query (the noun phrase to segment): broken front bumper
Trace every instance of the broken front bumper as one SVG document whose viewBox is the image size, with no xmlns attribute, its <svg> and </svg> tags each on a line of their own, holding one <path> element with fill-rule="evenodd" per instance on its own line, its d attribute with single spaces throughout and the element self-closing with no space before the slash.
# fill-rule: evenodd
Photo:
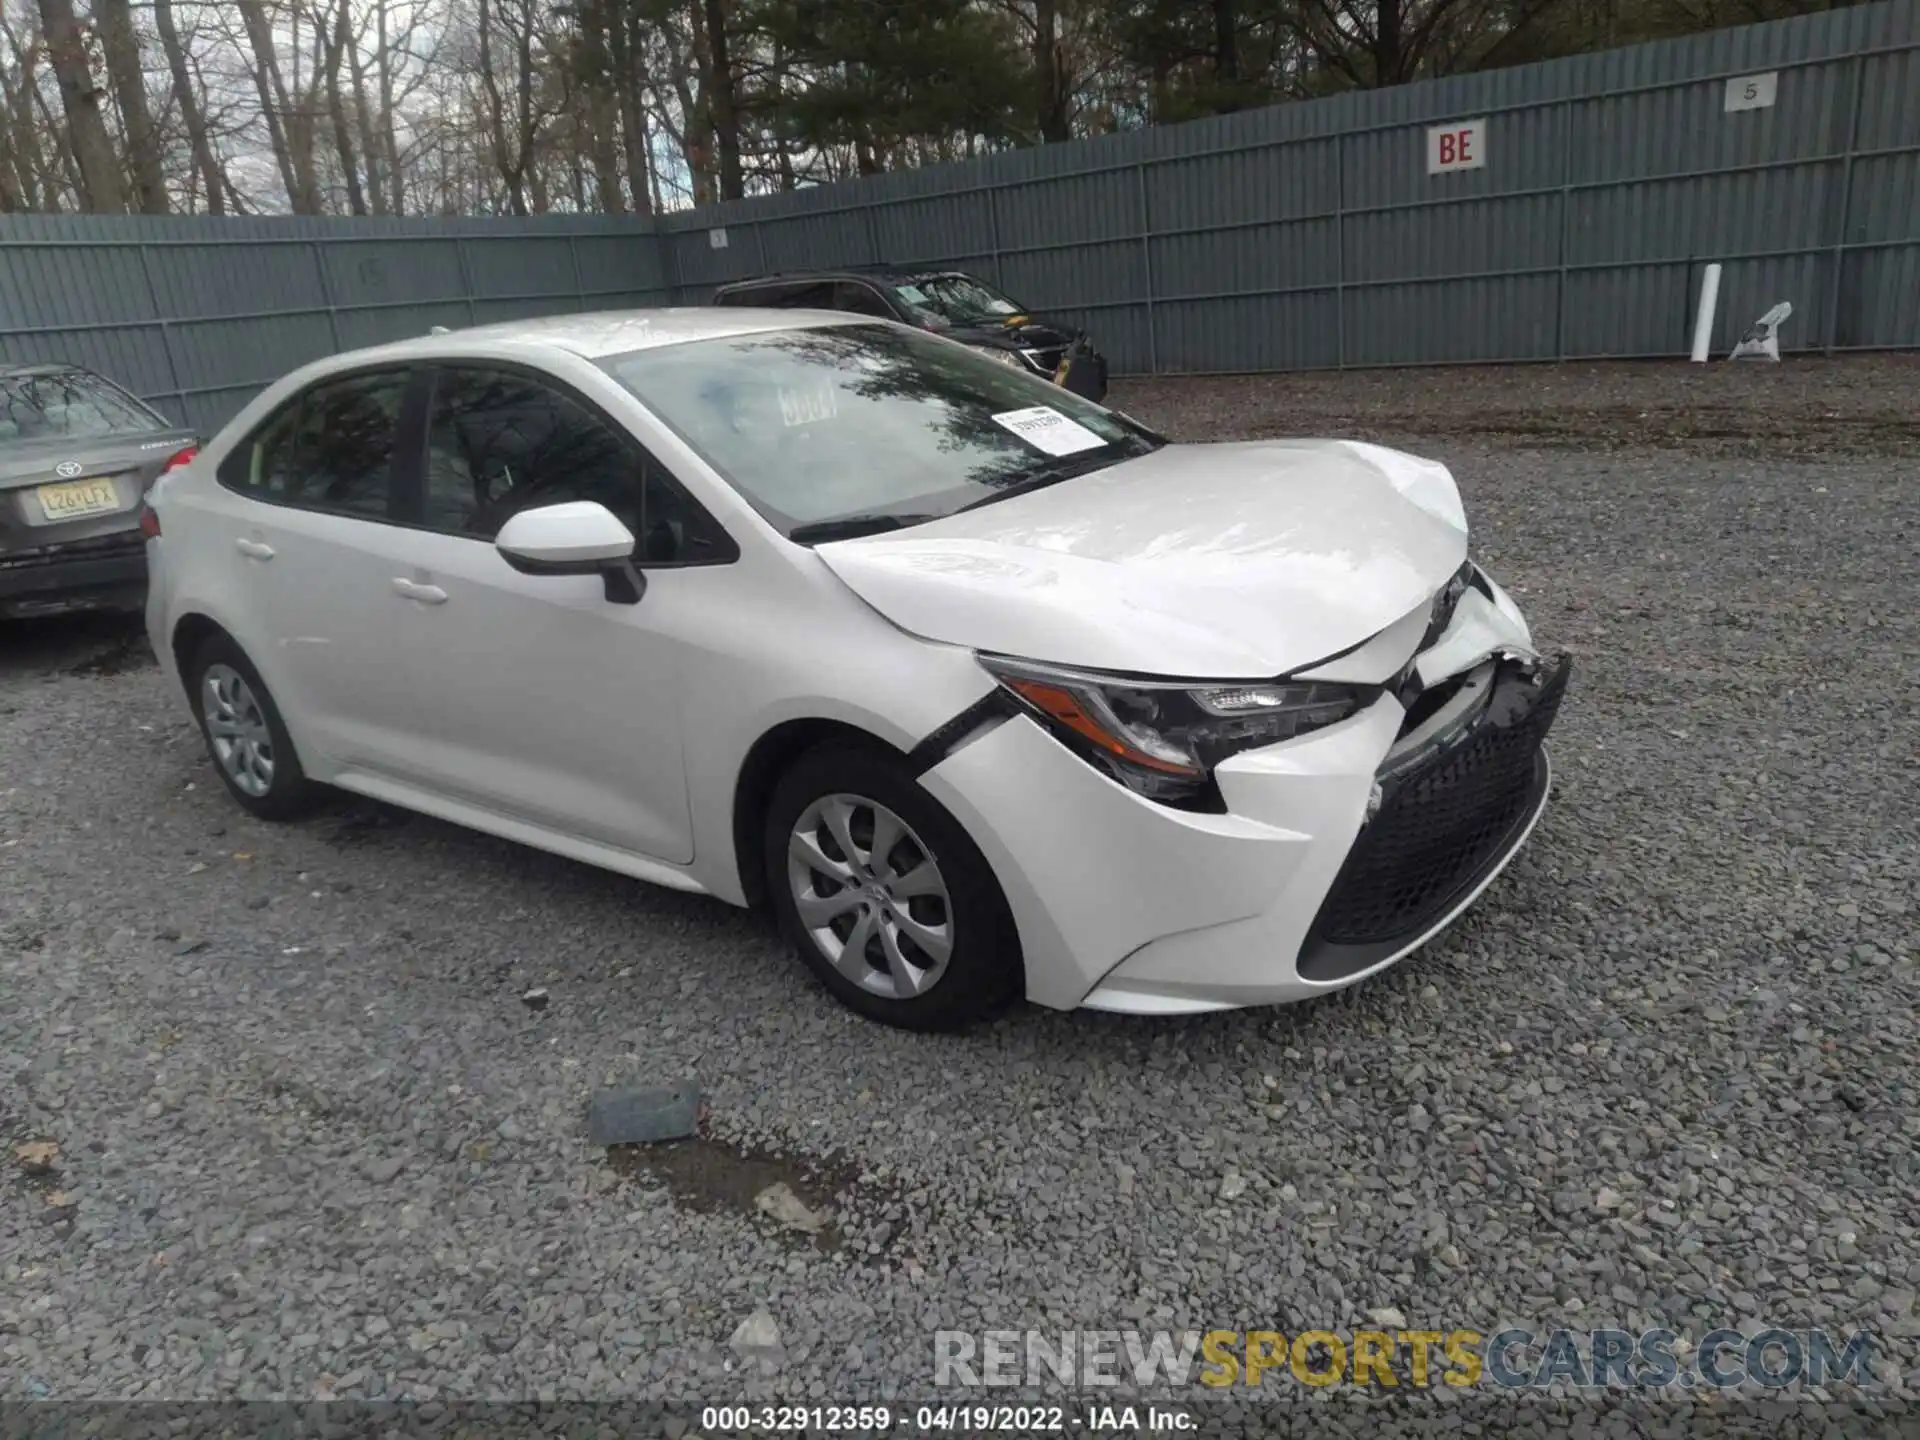
<svg viewBox="0 0 1920 1440">
<path fill-rule="evenodd" d="M 1495 669 L 1489 697 L 1475 720 L 1419 761 L 1384 778 L 1377 811 L 1356 840 L 1301 949 L 1297 967 L 1303 979 L 1333 983 L 1377 967 L 1425 941 L 1479 893 L 1519 847 L 1545 805 L 1551 777 L 1543 742 L 1554 722 L 1571 673 L 1571 658 L 1563 655 L 1550 664 L 1503 663 Z"/>
</svg>

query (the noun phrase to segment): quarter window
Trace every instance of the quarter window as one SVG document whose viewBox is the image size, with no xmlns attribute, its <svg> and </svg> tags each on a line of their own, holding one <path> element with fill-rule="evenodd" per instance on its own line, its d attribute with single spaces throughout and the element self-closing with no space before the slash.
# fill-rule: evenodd
<svg viewBox="0 0 1920 1440">
<path fill-rule="evenodd" d="M 625 431 L 561 390 L 517 371 L 450 367 L 438 373 L 429 417 L 424 473 L 425 525 L 436 530 L 491 541 L 508 518 L 520 510 L 568 501 L 595 500 L 617 516 L 636 537 L 635 561 L 659 565 L 709 563 L 736 558 L 737 552 L 724 532 Z"/>
<path fill-rule="evenodd" d="M 229 487 L 273 502 L 376 519 L 390 516 L 393 463 L 398 420 L 409 377 L 405 371 L 391 371 L 352 376 L 315 385 L 282 410 L 247 444 L 236 450 L 222 467 L 220 478 Z"/>
</svg>

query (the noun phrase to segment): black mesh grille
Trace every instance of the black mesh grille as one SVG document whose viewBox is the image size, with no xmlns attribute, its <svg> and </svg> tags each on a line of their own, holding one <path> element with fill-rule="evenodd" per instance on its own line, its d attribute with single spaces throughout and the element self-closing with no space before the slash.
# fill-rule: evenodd
<svg viewBox="0 0 1920 1440">
<path fill-rule="evenodd" d="M 1505 843 L 1537 797 L 1537 756 L 1564 694 L 1569 666 L 1564 663 L 1537 691 L 1511 672 L 1498 683 L 1486 716 L 1464 740 L 1415 771 L 1392 782 L 1375 817 L 1363 831 L 1331 890 L 1315 926 L 1315 940 L 1326 945 L 1366 945 L 1415 934 L 1444 912 Z"/>
</svg>

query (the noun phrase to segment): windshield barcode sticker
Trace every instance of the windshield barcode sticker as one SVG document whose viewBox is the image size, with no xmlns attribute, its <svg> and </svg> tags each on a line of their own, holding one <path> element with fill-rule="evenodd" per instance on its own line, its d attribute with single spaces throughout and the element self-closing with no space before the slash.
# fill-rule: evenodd
<svg viewBox="0 0 1920 1440">
<path fill-rule="evenodd" d="M 780 387 L 779 399 L 784 427 L 790 428 L 837 417 L 837 390 L 829 383 L 823 383 L 805 390 L 796 390 Z"/>
<path fill-rule="evenodd" d="M 1036 406 L 1013 411 L 997 413 L 990 418 L 1051 456 L 1063 456 L 1102 446 L 1107 443 L 1102 437 L 1050 407 Z"/>
</svg>

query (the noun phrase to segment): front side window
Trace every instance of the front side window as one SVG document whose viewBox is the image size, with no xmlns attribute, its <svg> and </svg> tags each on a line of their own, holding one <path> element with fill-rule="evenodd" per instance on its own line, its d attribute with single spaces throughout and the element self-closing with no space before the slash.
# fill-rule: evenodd
<svg viewBox="0 0 1920 1440">
<path fill-rule="evenodd" d="M 383 371 L 323 381 L 280 410 L 251 440 L 236 449 L 221 466 L 220 479 L 227 486 L 272 502 L 378 519 L 390 518 L 397 423 L 410 376 L 404 371 Z"/>
<path fill-rule="evenodd" d="M 688 564 L 731 558 L 731 545 L 721 530 L 622 429 L 561 390 L 521 372 L 476 367 L 444 369 L 437 375 L 429 417 L 424 472 L 424 524 L 433 529 L 491 541 L 508 518 L 522 509 L 569 501 L 597 501 L 618 517 L 636 537 L 636 560 L 653 564 Z"/>
<path fill-rule="evenodd" d="M 151 433 L 163 428 L 158 418 L 144 406 L 100 376 L 78 370 L 0 374 L 0 446 L 43 439 L 87 439 L 134 433 Z"/>
<path fill-rule="evenodd" d="M 661 346 L 606 358 L 598 362 L 691 446 L 782 532 L 803 543 L 867 529 L 897 528 L 1135 458 L 1165 443 L 1143 427 L 1080 397 L 947 340 L 902 327 L 861 323 L 763 333 Z"/>
<path fill-rule="evenodd" d="M 880 318 L 894 319 L 894 313 L 879 293 L 870 286 L 859 282 L 839 282 L 836 287 L 834 308 Z"/>
</svg>

